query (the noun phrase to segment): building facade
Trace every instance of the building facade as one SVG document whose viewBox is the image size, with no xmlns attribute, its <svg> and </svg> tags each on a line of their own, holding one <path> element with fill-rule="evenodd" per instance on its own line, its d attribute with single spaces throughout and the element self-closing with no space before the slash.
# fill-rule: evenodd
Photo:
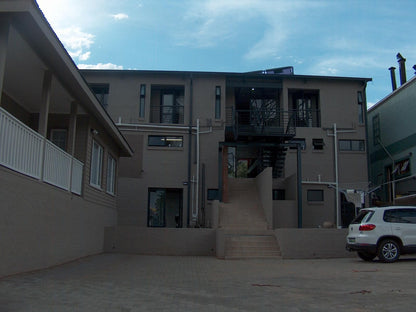
<svg viewBox="0 0 416 312">
<path fill-rule="evenodd" d="M 366 124 L 366 83 L 371 79 L 294 75 L 292 66 L 256 72 L 238 73 L 120 70 L 81 70 L 83 75 L 134 150 L 134 157 L 120 160 L 119 173 L 118 224 L 142 227 L 216 227 L 221 222 L 213 211 L 216 199 L 224 203 L 231 202 L 230 193 L 236 181 L 243 179 L 257 179 L 258 195 L 269 228 L 296 227 L 342 226 L 348 223 L 354 213 L 354 207 L 363 205 L 362 197 L 351 207 L 349 193 L 362 194 L 368 187 Z M 270 177 L 259 176 L 270 167 Z"/>
<path fill-rule="evenodd" d="M 0 263 L 0 276 L 47 267 L 103 251 L 105 227 L 117 225 L 117 176 L 119 156 L 132 156 L 132 151 L 127 142 L 80 75 L 77 68 L 46 20 L 35 2 L 30 0 L 0 1 L 0 196 L 1 200 L 0 245 L 2 252 Z"/>
<path fill-rule="evenodd" d="M 387 96 L 368 110 L 369 138 L 369 146 L 371 166 L 371 180 L 374 191 L 373 201 L 376 205 L 399 204 L 416 204 L 416 183 L 414 178 L 416 174 L 416 170 L 414 167 L 416 151 L 416 136 L 414 123 L 413 119 L 416 114 L 416 109 L 415 105 L 416 97 L 416 80 L 414 76 L 408 81 L 406 81 L 404 66 L 404 60 L 399 53 L 398 57 L 401 67 L 401 85 L 397 88 L 396 86 L 394 68 L 391 68 L 393 91 Z"/>
</svg>

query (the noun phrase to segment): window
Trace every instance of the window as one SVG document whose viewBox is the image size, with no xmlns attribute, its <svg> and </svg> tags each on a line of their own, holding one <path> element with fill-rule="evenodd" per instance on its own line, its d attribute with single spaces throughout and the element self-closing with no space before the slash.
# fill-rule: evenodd
<svg viewBox="0 0 416 312">
<path fill-rule="evenodd" d="M 109 88 L 109 84 L 92 84 L 90 85 L 91 89 L 97 98 L 98 100 L 105 109 L 107 109 L 108 103 Z"/>
<path fill-rule="evenodd" d="M 220 119 L 221 117 L 221 88 L 220 86 L 216 86 L 215 89 L 215 119 Z"/>
<path fill-rule="evenodd" d="M 302 145 L 301 146 L 301 150 L 305 150 L 306 148 L 306 143 L 305 139 L 299 139 L 295 138 L 290 141 L 290 143 L 294 143 Z M 297 147 L 290 147 L 290 149 L 297 149 Z"/>
<path fill-rule="evenodd" d="M 312 140 L 314 150 L 323 150 L 325 144 L 324 143 L 323 139 L 313 139 L 313 142 Z"/>
<path fill-rule="evenodd" d="M 145 102 L 146 90 L 146 86 L 145 84 L 141 84 L 140 87 L 140 95 L 139 112 L 139 118 L 144 118 L 145 114 Z"/>
<path fill-rule="evenodd" d="M 153 135 L 149 135 L 148 138 L 148 146 L 165 147 L 183 147 L 183 137 L 181 136 L 165 136 Z"/>
<path fill-rule="evenodd" d="M 295 122 L 295 127 L 320 127 L 320 120 L 319 97 L 319 91 L 307 90 L 289 90 L 289 99 L 292 103 L 292 110 L 293 114 L 292 116 Z"/>
<path fill-rule="evenodd" d="M 323 190 L 307 190 L 307 200 L 309 201 L 320 202 L 324 201 L 324 194 Z"/>
<path fill-rule="evenodd" d="M 217 189 L 208 189 L 207 192 L 207 200 L 219 200 L 219 190 Z"/>
<path fill-rule="evenodd" d="M 107 193 L 114 195 L 115 193 L 115 188 L 116 168 L 116 160 L 109 154 L 108 153 L 107 172 L 107 182 L 106 189 Z"/>
<path fill-rule="evenodd" d="M 176 189 L 150 188 L 148 192 L 148 227 L 159 227 L 178 228 L 182 227 L 182 189 Z"/>
<path fill-rule="evenodd" d="M 151 86 L 151 112 L 150 121 L 153 123 L 182 124 L 184 123 L 184 90 L 185 90 L 183 86 Z"/>
<path fill-rule="evenodd" d="M 395 168 L 394 170 L 395 178 L 401 178 L 410 175 L 411 172 L 410 167 L 410 159 L 408 158 L 397 162 L 395 162 Z"/>
<path fill-rule="evenodd" d="M 373 134 L 373 143 L 374 145 L 378 145 L 381 138 L 380 129 L 380 121 L 379 114 L 378 114 L 374 116 L 373 116 L 372 120 Z"/>
<path fill-rule="evenodd" d="M 50 138 L 51 142 L 63 150 L 66 151 L 67 139 L 67 130 L 65 129 L 52 129 L 51 131 Z"/>
<path fill-rule="evenodd" d="M 363 93 L 360 91 L 357 92 L 358 111 L 358 120 L 360 124 L 364 124 L 364 112 L 363 97 Z"/>
<path fill-rule="evenodd" d="M 96 142 L 97 141 L 93 141 L 92 150 L 91 161 L 90 180 L 90 184 L 97 187 L 101 188 L 102 175 L 103 153 L 103 147 Z"/>
<path fill-rule="evenodd" d="M 342 151 L 365 151 L 365 144 L 364 140 L 339 140 L 339 150 Z"/>
<path fill-rule="evenodd" d="M 285 190 L 283 189 L 273 189 L 273 200 L 285 200 Z"/>
<path fill-rule="evenodd" d="M 383 219 L 385 222 L 400 223 L 405 223 L 416 224 L 416 209 L 402 208 L 404 209 L 398 209 L 386 210 L 384 213 Z"/>
</svg>

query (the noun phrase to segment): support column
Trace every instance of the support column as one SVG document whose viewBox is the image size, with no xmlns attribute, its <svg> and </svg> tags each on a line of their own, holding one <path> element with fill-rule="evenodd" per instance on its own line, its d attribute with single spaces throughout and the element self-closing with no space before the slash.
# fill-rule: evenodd
<svg viewBox="0 0 416 312">
<path fill-rule="evenodd" d="M 78 105 L 75 101 L 71 103 L 70 112 L 70 116 L 68 134 L 68 143 L 67 152 L 73 156 L 74 156 L 75 148 L 76 129 L 77 123 L 77 111 Z"/>
<path fill-rule="evenodd" d="M 46 138 L 47 136 L 48 117 L 49 111 L 51 92 L 52 77 L 52 73 L 48 70 L 47 69 L 44 73 L 42 88 L 41 99 L 41 103 L 39 114 L 38 133 L 39 133 L 44 137 Z"/>
<path fill-rule="evenodd" d="M 228 185 L 228 146 L 223 146 L 222 149 L 222 182 L 223 180 L 222 187 L 222 201 L 224 202 L 228 202 L 229 198 Z"/>
<path fill-rule="evenodd" d="M 297 198 L 298 218 L 298 228 L 302 228 L 303 221 L 302 214 L 303 216 L 302 201 L 302 191 L 303 193 L 302 186 L 302 176 L 301 155 L 301 144 L 297 144 Z"/>
<path fill-rule="evenodd" d="M 0 108 L 1 106 L 1 102 L 3 91 L 4 80 L 5 76 L 5 72 L 7 56 L 8 44 L 10 25 L 10 20 L 8 19 L 0 19 Z"/>
</svg>

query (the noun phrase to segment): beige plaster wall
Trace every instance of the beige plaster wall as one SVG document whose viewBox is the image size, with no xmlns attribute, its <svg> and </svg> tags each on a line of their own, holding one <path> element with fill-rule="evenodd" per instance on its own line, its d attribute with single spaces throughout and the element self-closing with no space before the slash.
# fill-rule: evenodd
<svg viewBox="0 0 416 312">
<path fill-rule="evenodd" d="M 0 166 L 0 196 L 1 200 L 0 211 L 1 216 L 0 223 L 0 248 L 1 252 L 0 271 L 1 276 L 48 267 L 86 256 L 103 252 L 104 236 L 104 226 L 114 226 L 116 222 L 116 210 L 101 206 L 65 191 L 14 172 Z"/>
</svg>

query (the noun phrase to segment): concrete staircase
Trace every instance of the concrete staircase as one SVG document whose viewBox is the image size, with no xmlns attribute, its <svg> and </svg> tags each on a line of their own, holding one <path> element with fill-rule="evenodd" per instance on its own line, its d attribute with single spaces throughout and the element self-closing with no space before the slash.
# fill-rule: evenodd
<svg viewBox="0 0 416 312">
<path fill-rule="evenodd" d="M 229 179 L 229 203 L 220 203 L 219 227 L 224 230 L 225 240 L 224 253 L 225 259 L 267 258 L 281 258 L 280 250 L 273 231 L 269 230 L 259 198 L 256 186 L 254 179 Z"/>
</svg>

